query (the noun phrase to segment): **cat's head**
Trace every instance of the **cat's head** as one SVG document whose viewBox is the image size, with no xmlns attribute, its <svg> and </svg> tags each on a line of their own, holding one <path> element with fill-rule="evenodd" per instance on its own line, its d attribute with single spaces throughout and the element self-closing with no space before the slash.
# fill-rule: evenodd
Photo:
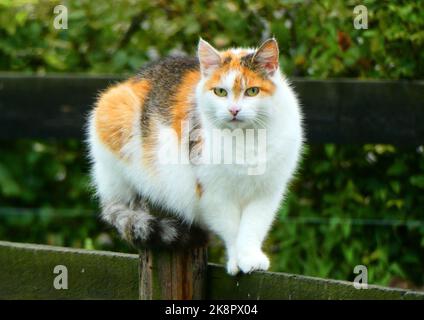
<svg viewBox="0 0 424 320">
<path fill-rule="evenodd" d="M 245 49 L 241 48 L 219 51 L 201 38 L 198 47 L 198 56 L 200 64 L 201 78 L 197 94 L 201 100 L 202 111 L 214 126 L 222 128 L 234 128 L 253 127 L 265 125 L 267 120 L 271 115 L 271 107 L 276 89 L 276 84 L 279 74 L 279 64 L 278 60 L 279 54 L 278 45 L 275 39 L 266 40 L 258 49 Z"/>
</svg>

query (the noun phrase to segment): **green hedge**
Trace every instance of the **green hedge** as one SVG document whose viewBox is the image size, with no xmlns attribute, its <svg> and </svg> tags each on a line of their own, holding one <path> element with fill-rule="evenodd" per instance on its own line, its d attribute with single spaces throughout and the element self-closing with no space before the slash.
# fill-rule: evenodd
<svg viewBox="0 0 424 320">
<path fill-rule="evenodd" d="M 132 73 L 148 60 L 174 52 L 194 53 L 199 35 L 221 47 L 243 45 L 254 46 L 264 38 L 275 35 L 281 47 L 281 65 L 288 76 L 303 76 L 319 78 L 340 77 L 409 79 L 423 79 L 424 1 L 418 1 L 207 1 L 99 1 L 77 0 L 72 1 L 0 0 L 0 70 L 39 73 L 51 72 Z M 302 167 L 266 244 L 266 250 L 272 254 L 272 270 L 347 280 L 352 280 L 354 265 L 367 264 L 371 283 L 412 287 L 422 286 L 424 282 L 424 150 L 422 146 L 403 148 L 387 145 L 339 146 L 330 144 L 309 146 Z M 90 248 L 132 251 L 101 223 L 95 214 L 97 205 L 90 195 L 84 146 L 78 141 L 21 141 L 0 141 L 0 239 Z M 53 8 L 61 2 L 69 8 L 69 30 L 53 29 Z M 369 15 L 369 30 L 353 29 L 353 7 L 358 4 L 367 5 Z M 212 246 L 211 254 L 212 261 L 223 261 L 221 246 Z"/>
<path fill-rule="evenodd" d="M 85 72 L 100 73 L 133 72 L 143 63 L 154 57 L 177 51 L 193 53 L 200 35 L 220 48 L 230 46 L 256 46 L 262 39 L 275 35 L 281 47 L 281 62 L 284 70 L 290 75 L 304 76 L 320 78 L 341 76 L 371 78 L 422 78 L 424 74 L 424 32 L 424 1 L 381 1 L 377 0 L 359 1 L 332 0 L 312 1 L 271 1 L 267 0 L 245 1 L 165 1 L 111 0 L 101 1 L 79 0 L 68 1 L 14 0 L 1 0 L 0 5 L 0 70 L 43 72 Z M 69 19 L 67 31 L 53 29 L 53 8 L 58 4 L 64 4 L 68 7 Z M 368 9 L 368 30 L 355 30 L 353 26 L 353 7 L 363 3 Z"/>
</svg>

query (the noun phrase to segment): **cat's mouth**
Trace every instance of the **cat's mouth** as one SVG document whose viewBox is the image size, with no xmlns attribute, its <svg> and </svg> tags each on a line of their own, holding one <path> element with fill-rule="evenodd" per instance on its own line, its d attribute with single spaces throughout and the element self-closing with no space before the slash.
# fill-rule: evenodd
<svg viewBox="0 0 424 320">
<path fill-rule="evenodd" d="M 228 127 L 233 129 L 238 128 L 242 128 L 246 127 L 247 124 L 248 126 L 248 121 L 245 120 L 247 119 L 234 118 L 227 120 L 227 125 Z"/>
<path fill-rule="evenodd" d="M 233 118 L 227 117 L 229 118 L 223 119 L 220 122 L 222 127 L 227 128 L 233 129 L 238 128 L 243 128 L 247 126 L 250 122 L 249 120 L 243 117 L 231 117 Z"/>
</svg>

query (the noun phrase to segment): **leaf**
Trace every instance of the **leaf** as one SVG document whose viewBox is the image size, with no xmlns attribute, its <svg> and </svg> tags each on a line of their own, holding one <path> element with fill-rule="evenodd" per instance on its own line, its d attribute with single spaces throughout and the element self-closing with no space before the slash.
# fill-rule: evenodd
<svg viewBox="0 0 424 320">
<path fill-rule="evenodd" d="M 424 175 L 414 175 L 416 176 L 411 176 L 410 181 L 411 185 L 415 186 L 419 188 L 424 189 Z"/>
</svg>

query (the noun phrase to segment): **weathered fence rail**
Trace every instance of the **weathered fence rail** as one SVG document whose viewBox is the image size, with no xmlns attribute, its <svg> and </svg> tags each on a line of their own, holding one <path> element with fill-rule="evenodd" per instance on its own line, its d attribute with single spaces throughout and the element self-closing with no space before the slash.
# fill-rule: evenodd
<svg viewBox="0 0 424 320">
<path fill-rule="evenodd" d="M 339 143 L 377 143 L 422 144 L 424 140 L 424 81 L 371 81 L 345 80 L 317 80 L 293 79 L 293 83 L 304 107 L 308 141 L 314 143 L 334 142 Z M 61 75 L 55 76 L 26 76 L 2 73 L 0 77 L 0 138 L 56 138 L 82 137 L 85 117 L 98 92 L 122 78 L 114 76 Z"/>
<path fill-rule="evenodd" d="M 4 242 L 0 241 L 0 299 L 140 299 L 140 276 L 140 262 L 139 255 L 75 249 L 40 245 Z M 369 285 L 367 289 L 355 289 L 352 283 L 343 281 L 330 280 L 283 273 L 255 272 L 249 275 L 242 275 L 234 277 L 227 275 L 223 267 L 209 263 L 206 275 L 205 297 L 209 299 L 360 299 L 417 299 L 424 300 L 424 292 L 417 292 Z M 66 266 L 68 273 L 68 289 L 55 289 L 53 283 L 58 274 L 54 273 L 54 268 L 58 265 Z"/>
<path fill-rule="evenodd" d="M 248 275 L 228 276 L 222 267 L 207 263 L 206 249 L 202 247 L 189 249 L 181 252 L 145 250 L 138 255 L 72 249 L 35 245 L 0 242 L 0 298 L 61 299 L 153 299 L 157 298 L 186 299 L 310 299 L 424 299 L 424 293 L 372 286 L 367 289 L 357 290 L 348 282 L 321 279 L 281 273 L 258 272 Z M 294 79 L 293 83 L 303 103 L 308 142 L 315 143 L 384 143 L 418 145 L 424 143 L 424 81 L 395 81 L 317 80 Z M 122 78 L 113 76 L 61 75 L 51 76 L 27 76 L 0 73 L 0 139 L 33 138 L 82 138 L 87 114 L 98 92 Z M 69 289 L 59 291 L 53 287 L 55 265 L 65 265 L 69 272 Z"/>
</svg>

